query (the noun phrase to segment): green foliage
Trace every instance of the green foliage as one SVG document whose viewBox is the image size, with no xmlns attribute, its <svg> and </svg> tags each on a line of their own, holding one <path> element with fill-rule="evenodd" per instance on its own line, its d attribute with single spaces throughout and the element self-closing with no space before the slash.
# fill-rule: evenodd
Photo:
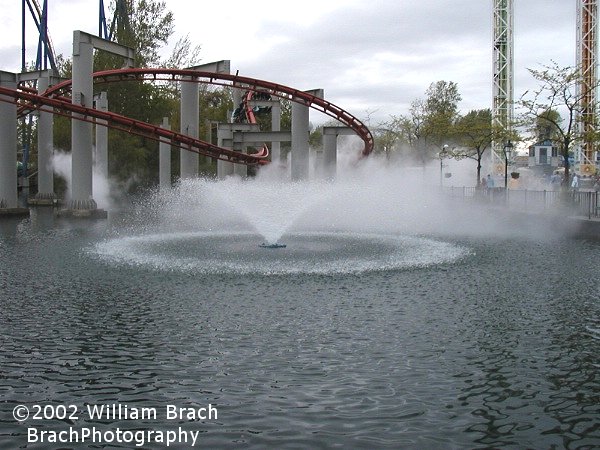
<svg viewBox="0 0 600 450">
<path fill-rule="evenodd" d="M 482 159 L 485 152 L 492 144 L 495 138 L 496 134 L 492 125 L 492 114 L 490 109 L 482 109 L 480 110 L 473 110 L 457 119 L 454 125 L 454 134 L 458 149 L 453 151 L 450 156 L 458 159 L 465 158 L 469 158 L 477 161 L 476 185 L 479 186 L 481 178 Z"/>
<path fill-rule="evenodd" d="M 595 132 L 589 133 L 590 127 L 580 127 L 578 122 L 590 120 L 589 125 L 593 127 L 595 119 L 585 114 L 584 104 L 587 93 L 598 89 L 598 82 L 593 86 L 588 86 L 578 67 L 561 67 L 553 61 L 550 65 L 543 66 L 541 70 L 528 69 L 530 73 L 538 83 L 538 88 L 532 92 L 526 91 L 521 97 L 518 103 L 522 109 L 519 119 L 519 124 L 528 130 L 534 138 L 539 137 L 541 130 L 550 134 L 559 147 L 565 163 L 565 179 L 569 178 L 569 166 L 568 162 L 571 149 L 577 142 L 581 143 L 592 140 L 597 142 L 598 138 Z M 581 89 L 585 85 L 588 89 Z"/>
<path fill-rule="evenodd" d="M 112 24 L 117 43 L 134 48 L 136 67 L 153 67 L 161 65 L 158 50 L 168 42 L 173 30 L 173 14 L 165 9 L 165 1 L 151 0 L 123 0 L 116 3 L 117 13 L 114 17 L 117 22 Z M 163 117 L 171 117 L 171 129 L 178 129 L 179 94 L 177 86 L 173 84 L 127 81 L 95 86 L 95 92 L 106 91 L 110 111 L 148 123 L 161 124 Z M 158 175 L 158 145 L 156 141 L 116 130 L 109 130 L 109 174 L 117 180 L 123 182 L 127 181 L 130 186 L 142 186 L 156 182 Z M 98 50 L 95 55 L 94 66 L 95 71 L 122 67 L 122 58 Z M 176 45 L 175 52 L 168 60 L 172 67 L 177 64 L 186 63 L 196 54 L 191 55 L 189 39 L 182 39 Z"/>
<path fill-rule="evenodd" d="M 156 67 L 160 61 L 158 52 L 161 47 L 167 44 L 169 39 L 173 32 L 174 20 L 172 12 L 166 10 L 166 5 L 164 1 L 154 0 L 123 0 L 116 3 L 117 12 L 118 24 L 115 31 L 116 42 L 135 49 L 136 67 Z"/>
<path fill-rule="evenodd" d="M 461 99 L 457 84 L 453 82 L 439 81 L 431 84 L 425 93 L 425 98 L 416 99 L 411 103 L 408 115 L 394 117 L 382 127 L 386 132 L 381 134 L 380 144 L 387 152 L 397 148 L 410 148 L 415 156 L 424 164 L 438 153 L 447 144 L 453 139 L 454 123 L 458 116 L 458 104 Z"/>
<path fill-rule="evenodd" d="M 458 118 L 455 123 L 453 133 L 456 141 L 464 150 L 465 157 L 470 157 L 475 153 L 482 153 L 491 145 L 494 140 L 494 130 L 492 126 L 492 115 L 490 109 L 482 109 L 480 110 L 471 110 L 465 115 Z"/>
<path fill-rule="evenodd" d="M 560 140 L 560 131 L 558 128 L 562 123 L 562 118 L 556 109 L 550 109 L 540 113 L 535 122 L 535 129 L 536 141 L 540 142 L 548 140 L 552 141 L 556 141 Z"/>
</svg>

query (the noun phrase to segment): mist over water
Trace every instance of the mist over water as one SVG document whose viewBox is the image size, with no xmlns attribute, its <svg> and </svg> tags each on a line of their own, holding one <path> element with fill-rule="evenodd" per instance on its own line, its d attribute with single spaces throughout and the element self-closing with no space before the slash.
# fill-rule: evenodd
<svg viewBox="0 0 600 450">
<path fill-rule="evenodd" d="M 461 199 L 452 199 L 440 189 L 438 169 L 434 166 L 425 168 L 390 166 L 382 159 L 371 157 L 358 163 L 353 160 L 345 165 L 343 160 L 335 180 L 290 181 L 288 174 L 274 167 L 261 168 L 258 177 L 244 180 L 232 177 L 224 180 L 206 179 L 188 179 L 180 182 L 167 192 L 156 192 L 141 201 L 137 211 L 140 221 L 135 225 L 149 232 L 165 230 L 188 232 L 201 231 L 252 231 L 260 235 L 265 242 L 272 243 L 285 240 L 286 233 L 306 231 L 433 235 L 467 237 L 554 238 L 557 232 L 535 220 L 528 222 L 523 220 L 516 224 L 507 222 L 507 214 L 501 207 L 491 208 L 489 202 L 466 202 Z"/>
<path fill-rule="evenodd" d="M 202 178 L 182 180 L 171 189 L 154 192 L 141 200 L 127 218 L 126 233 L 96 245 L 91 253 L 110 263 L 142 265 L 161 270 L 175 270 L 198 273 L 353 273 L 452 263 L 469 256 L 470 249 L 449 241 L 462 238 L 527 239 L 554 239 L 560 233 L 542 220 L 516 219 L 502 208 L 491 208 L 489 204 L 452 200 L 440 189 L 437 168 L 418 168 L 391 166 L 384 160 L 373 157 L 356 163 L 354 158 L 341 159 L 336 180 L 289 181 L 289 173 L 278 167 L 262 167 L 257 177 L 246 179 L 232 177 L 222 180 Z M 261 243 L 271 244 L 280 243 L 288 247 L 279 249 L 259 249 Z"/>
<path fill-rule="evenodd" d="M 113 207 L 114 204 L 111 193 L 111 182 L 95 165 L 93 168 L 92 187 L 93 197 L 99 208 L 106 209 Z M 72 162 L 71 153 L 64 152 L 55 150 L 52 157 L 51 162 L 53 170 L 65 180 L 67 188 L 65 195 L 66 199 L 71 198 L 72 186 Z"/>
</svg>

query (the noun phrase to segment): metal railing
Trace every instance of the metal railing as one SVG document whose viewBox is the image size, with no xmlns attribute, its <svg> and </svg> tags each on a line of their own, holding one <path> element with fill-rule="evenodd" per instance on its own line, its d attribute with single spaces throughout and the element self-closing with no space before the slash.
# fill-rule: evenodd
<svg viewBox="0 0 600 450">
<path fill-rule="evenodd" d="M 585 216 L 589 218 L 600 218 L 600 192 L 588 190 L 585 191 L 517 190 L 500 188 L 484 189 L 478 189 L 474 187 L 444 187 L 444 193 L 453 198 L 467 202 L 473 202 L 506 207 L 510 209 L 537 213 L 566 212 L 571 215 Z"/>
</svg>

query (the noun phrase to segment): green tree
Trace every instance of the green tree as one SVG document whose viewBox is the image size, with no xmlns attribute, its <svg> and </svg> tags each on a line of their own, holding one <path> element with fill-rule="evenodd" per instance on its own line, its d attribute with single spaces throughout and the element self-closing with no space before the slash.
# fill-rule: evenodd
<svg viewBox="0 0 600 450">
<path fill-rule="evenodd" d="M 455 124 L 453 133 L 456 140 L 458 150 L 455 150 L 449 155 L 458 159 L 467 158 L 474 160 L 477 164 L 476 173 L 476 186 L 479 187 L 481 182 L 481 170 L 482 166 L 481 161 L 486 150 L 491 147 L 492 143 L 495 139 L 495 134 L 492 124 L 492 115 L 490 109 L 483 109 L 479 110 L 472 110 L 465 115 L 458 118 Z"/>
<path fill-rule="evenodd" d="M 555 124 L 559 124 L 563 122 L 559 112 L 555 108 L 541 113 L 536 119 L 535 128 L 536 142 L 542 142 L 548 140 L 556 142 L 560 142 L 560 133 Z"/>
<path fill-rule="evenodd" d="M 539 84 L 538 88 L 530 92 L 526 91 L 521 97 L 518 103 L 522 108 L 522 112 L 519 117 L 519 123 L 527 129 L 535 139 L 541 125 L 548 128 L 550 133 L 554 135 L 564 161 L 565 173 L 565 183 L 569 178 L 569 153 L 574 145 L 587 139 L 598 139 L 594 136 L 589 136 L 581 131 L 580 122 L 584 116 L 582 108 L 584 94 L 581 88 L 584 80 L 578 67 L 560 67 L 553 61 L 550 65 L 543 66 L 541 70 L 527 69 Z M 597 84 L 590 89 L 597 90 Z"/>
<path fill-rule="evenodd" d="M 426 99 L 424 105 L 425 119 L 423 130 L 434 150 L 439 150 L 453 138 L 453 128 L 455 120 L 458 118 L 458 104 L 462 98 L 458 90 L 457 84 L 453 82 L 439 81 L 430 85 L 426 92 Z"/>
<path fill-rule="evenodd" d="M 159 49 L 166 44 L 173 31 L 173 14 L 166 10 L 165 2 L 156 0 L 123 0 L 115 3 L 118 10 L 112 26 L 116 42 L 135 49 L 135 65 L 139 67 L 154 67 L 160 65 Z M 110 110 L 119 114 L 149 123 L 160 124 L 163 117 L 173 117 L 178 107 L 177 88 L 169 84 L 126 81 L 94 86 L 96 93 L 106 90 Z M 111 129 L 109 133 L 109 172 L 112 177 L 121 182 L 128 181 L 128 186 L 145 185 L 156 182 L 158 174 L 158 143 L 154 140 Z M 122 66 L 122 58 L 98 50 L 95 55 L 94 66 L 95 71 L 117 68 Z M 189 54 L 189 40 L 179 41 L 170 60 L 173 63 L 183 62 Z"/>
<path fill-rule="evenodd" d="M 388 128 L 396 132 L 399 141 L 405 143 L 412 148 L 421 164 L 425 165 L 431 158 L 436 156 L 443 148 L 453 140 L 454 123 L 458 117 L 458 104 L 462 98 L 455 82 L 439 81 L 431 84 L 425 93 L 425 98 L 415 99 L 411 104 L 408 115 L 394 117 Z"/>
</svg>

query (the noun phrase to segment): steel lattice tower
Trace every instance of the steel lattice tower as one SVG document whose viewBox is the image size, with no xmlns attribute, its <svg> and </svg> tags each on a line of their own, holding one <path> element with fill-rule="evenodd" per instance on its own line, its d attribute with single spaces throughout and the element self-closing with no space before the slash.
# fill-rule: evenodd
<svg viewBox="0 0 600 450">
<path fill-rule="evenodd" d="M 514 87 L 513 83 L 514 71 L 514 62 L 513 13 L 513 0 L 493 0 L 493 91 L 492 118 L 494 127 L 510 132 L 514 118 Z M 493 142 L 492 147 L 492 164 L 494 172 L 502 172 L 504 168 L 504 142 Z"/>
<path fill-rule="evenodd" d="M 581 72 L 581 81 L 579 86 L 580 110 L 579 124 L 581 135 L 593 136 L 595 128 L 597 101 L 597 56 L 598 50 L 597 16 L 598 12 L 597 0 L 578 0 L 577 5 L 577 66 Z M 580 164 L 580 172 L 593 172 L 594 156 L 594 137 L 588 139 L 584 138 L 584 141 L 580 147 L 580 153 L 577 158 Z"/>
</svg>

